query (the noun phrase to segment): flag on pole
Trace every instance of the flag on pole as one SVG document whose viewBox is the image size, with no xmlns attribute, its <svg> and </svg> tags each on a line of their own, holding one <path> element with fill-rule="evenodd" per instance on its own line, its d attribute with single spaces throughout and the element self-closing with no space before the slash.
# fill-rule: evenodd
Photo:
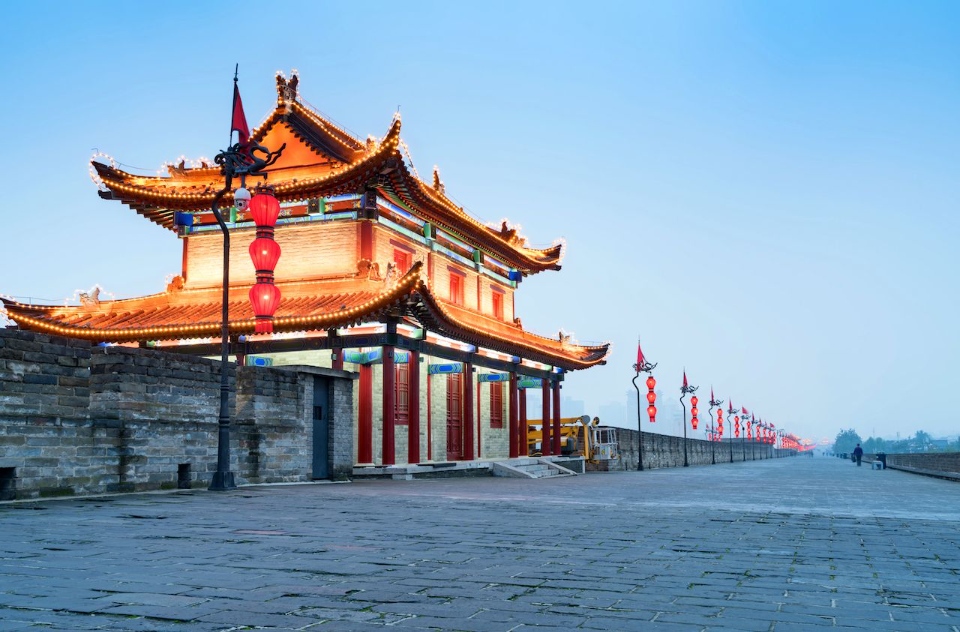
<svg viewBox="0 0 960 632">
<path fill-rule="evenodd" d="M 235 130 L 238 134 L 238 141 L 241 145 L 246 146 L 249 140 L 250 134 L 243 107 L 237 83 L 235 78 L 234 86 L 232 116 L 231 129 L 231 135 Z"/>
<path fill-rule="evenodd" d="M 683 376 L 683 387 L 687 389 L 688 385 L 687 377 L 684 369 Z"/>
<path fill-rule="evenodd" d="M 640 343 L 638 338 L 637 359 L 637 365 L 638 371 L 640 367 L 642 367 L 645 362 L 644 354 L 641 349 Z"/>
<path fill-rule="evenodd" d="M 746 416 L 750 414 L 745 407 L 742 407 L 741 410 L 743 415 Z"/>
<path fill-rule="evenodd" d="M 710 402 L 715 401 L 714 393 L 711 385 L 711 398 Z"/>
</svg>

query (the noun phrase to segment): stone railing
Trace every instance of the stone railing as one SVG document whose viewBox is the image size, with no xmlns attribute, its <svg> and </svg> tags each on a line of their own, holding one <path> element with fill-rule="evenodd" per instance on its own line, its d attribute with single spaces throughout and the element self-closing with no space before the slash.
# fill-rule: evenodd
<svg viewBox="0 0 960 632">
<path fill-rule="evenodd" d="M 948 453 L 898 454 L 887 454 L 885 458 L 887 468 L 894 469 L 932 476 L 960 480 L 960 452 Z M 876 454 L 868 454 L 863 457 L 868 463 L 878 460 Z"/>
<path fill-rule="evenodd" d="M 749 440 L 735 439 L 731 441 L 712 442 L 701 439 L 686 438 L 643 432 L 643 469 L 652 469 L 684 466 L 684 441 L 686 441 L 687 461 L 689 465 L 707 465 L 760 460 L 796 455 L 797 451 L 775 448 L 771 445 Z M 620 458 L 614 462 L 607 463 L 604 469 L 637 470 L 638 431 L 629 429 L 617 428 Z"/>
</svg>

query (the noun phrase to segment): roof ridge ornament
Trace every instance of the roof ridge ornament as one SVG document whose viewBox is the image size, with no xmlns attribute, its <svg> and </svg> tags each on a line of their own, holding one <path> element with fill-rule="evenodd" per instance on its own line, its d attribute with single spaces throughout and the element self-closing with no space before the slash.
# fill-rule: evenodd
<svg viewBox="0 0 960 632">
<path fill-rule="evenodd" d="M 276 79 L 278 98 L 278 105 L 285 105 L 287 114 L 291 113 L 292 109 L 292 104 L 298 99 L 298 89 L 299 77 L 297 69 L 292 69 L 289 81 L 281 71 L 277 71 Z"/>
</svg>

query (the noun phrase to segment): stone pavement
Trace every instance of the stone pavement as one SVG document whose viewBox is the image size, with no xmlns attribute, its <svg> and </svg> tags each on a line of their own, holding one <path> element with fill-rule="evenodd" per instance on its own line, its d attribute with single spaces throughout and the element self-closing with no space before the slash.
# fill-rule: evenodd
<svg viewBox="0 0 960 632">
<path fill-rule="evenodd" d="M 196 491 L 0 504 L 0 630 L 333 630 L 432 629 L 477 631 L 614 630 L 673 630 L 804 631 L 829 627 L 871 630 L 960 630 L 960 484 L 888 470 L 877 471 L 829 457 L 799 457 L 713 466 L 593 474 L 556 480 L 481 478 L 250 487 L 227 493 Z"/>
</svg>

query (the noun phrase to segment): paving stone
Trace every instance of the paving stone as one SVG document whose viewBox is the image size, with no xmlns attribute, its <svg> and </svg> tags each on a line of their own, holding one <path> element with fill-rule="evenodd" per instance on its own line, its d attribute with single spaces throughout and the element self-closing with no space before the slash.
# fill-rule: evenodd
<svg viewBox="0 0 960 632">
<path fill-rule="evenodd" d="M 892 472 L 867 475 L 834 459 L 800 457 L 692 468 L 591 474 L 557 481 L 482 478 L 243 488 L 235 492 L 115 496 L 108 501 L 70 500 L 0 503 L 0 630 L 20 630 L 35 622 L 50 630 L 224 630 L 242 626 L 289 630 L 437 629 L 482 632 L 529 630 L 681 630 L 802 631 L 828 627 L 871 630 L 960 630 L 960 599 L 955 595 L 960 562 L 960 484 Z"/>
</svg>

